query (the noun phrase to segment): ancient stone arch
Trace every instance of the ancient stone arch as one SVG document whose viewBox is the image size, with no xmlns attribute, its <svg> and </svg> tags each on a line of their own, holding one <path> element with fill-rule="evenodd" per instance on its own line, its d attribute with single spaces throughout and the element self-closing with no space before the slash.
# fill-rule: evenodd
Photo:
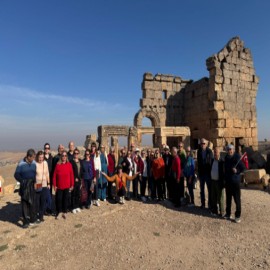
<svg viewBox="0 0 270 270">
<path fill-rule="evenodd" d="M 138 128 L 142 127 L 142 119 L 145 117 L 150 119 L 153 128 L 154 127 L 159 127 L 161 126 L 160 121 L 160 119 L 157 113 L 153 111 L 149 110 L 141 109 L 135 114 L 134 121 L 134 126 Z"/>
</svg>

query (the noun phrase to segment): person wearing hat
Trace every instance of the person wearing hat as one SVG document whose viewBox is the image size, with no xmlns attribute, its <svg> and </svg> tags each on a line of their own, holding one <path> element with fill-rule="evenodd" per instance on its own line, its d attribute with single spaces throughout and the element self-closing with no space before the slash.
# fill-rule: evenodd
<svg viewBox="0 0 270 270">
<path fill-rule="evenodd" d="M 122 167 L 123 166 L 119 165 L 117 167 L 117 173 L 111 176 L 108 176 L 106 173 L 102 172 L 102 176 L 103 174 L 107 180 L 112 183 L 113 182 L 115 182 L 116 186 L 116 193 L 118 198 L 119 198 L 118 200 L 120 204 L 124 204 L 125 203 L 125 199 L 124 198 L 126 194 L 126 187 L 127 181 L 131 181 L 135 179 L 138 175 L 139 173 L 134 174 L 136 175 L 130 176 L 125 173 L 123 173 Z"/>
<path fill-rule="evenodd" d="M 235 152 L 235 147 L 231 144 L 230 143 L 227 147 L 227 153 L 225 157 L 225 178 L 226 200 L 226 213 L 225 218 L 227 219 L 231 219 L 231 207 L 232 197 L 233 197 L 236 205 L 235 218 L 235 222 L 240 224 L 241 220 L 241 194 L 240 187 L 241 177 L 240 173 L 241 173 L 245 170 L 245 166 L 241 159 L 240 155 L 239 154 Z"/>
<path fill-rule="evenodd" d="M 200 143 L 200 147 L 197 154 L 198 172 L 198 177 L 200 181 L 200 190 L 201 204 L 201 208 L 205 208 L 205 184 L 206 184 L 208 192 L 208 206 L 210 210 L 211 208 L 211 166 L 213 158 L 213 154 L 211 149 L 207 146 L 207 141 L 203 138 L 202 138 Z"/>
</svg>

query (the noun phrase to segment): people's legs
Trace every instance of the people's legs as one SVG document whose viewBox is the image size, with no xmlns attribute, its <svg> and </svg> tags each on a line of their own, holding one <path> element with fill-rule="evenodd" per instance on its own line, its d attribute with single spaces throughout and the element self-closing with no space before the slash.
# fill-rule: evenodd
<svg viewBox="0 0 270 270">
<path fill-rule="evenodd" d="M 218 186 L 219 184 L 217 180 L 211 180 L 211 191 L 212 189 L 211 198 L 212 202 L 211 203 L 212 207 L 211 211 L 213 212 L 211 213 L 218 214 L 217 203 L 218 205 Z"/>
<path fill-rule="evenodd" d="M 231 209 L 232 193 L 232 189 L 231 184 L 228 184 L 227 182 L 226 187 L 226 216 L 228 216 L 228 218 L 231 214 Z"/>
<path fill-rule="evenodd" d="M 23 224 L 27 224 L 29 223 L 30 215 L 29 207 L 29 203 L 22 199 L 21 200 L 22 212 L 23 220 Z"/>
<path fill-rule="evenodd" d="M 204 175 L 200 176 L 199 181 L 200 179 L 200 189 L 201 205 L 203 207 L 205 207 L 205 181 L 206 181 L 204 176 L 202 176 Z"/>
<path fill-rule="evenodd" d="M 74 184 L 74 188 L 72 192 L 72 209 L 76 209 L 79 208 L 80 202 L 80 182 L 75 182 Z"/>
<path fill-rule="evenodd" d="M 153 186 L 152 188 L 153 184 L 153 177 L 149 177 L 148 180 L 148 186 L 147 184 L 148 190 L 148 197 L 150 198 L 151 197 L 152 199 L 152 190 Z"/>
<path fill-rule="evenodd" d="M 130 190 L 131 182 L 129 181 L 127 181 L 126 186 L 127 190 L 126 197 L 128 199 L 130 199 Z"/>
<path fill-rule="evenodd" d="M 112 182 L 109 182 L 108 180 L 107 188 L 108 194 L 108 198 L 111 199 L 113 198 L 112 193 Z M 113 174 L 114 173 L 109 173 L 107 174 L 111 177 Z"/>
<path fill-rule="evenodd" d="M 35 209 L 36 207 L 35 211 L 37 216 L 39 216 L 41 205 L 41 190 L 40 192 L 36 192 L 35 197 Z"/>
<path fill-rule="evenodd" d="M 180 193 L 180 181 L 179 184 L 175 178 L 174 181 L 174 200 L 173 200 L 176 206 L 181 206 Z"/>
<path fill-rule="evenodd" d="M 141 196 L 145 197 L 146 187 L 147 181 L 147 177 L 142 177 L 141 188 Z"/>
<path fill-rule="evenodd" d="M 166 182 L 165 178 L 162 178 L 161 181 L 161 186 L 162 198 L 165 199 L 166 199 Z"/>
<path fill-rule="evenodd" d="M 91 185 L 92 181 L 93 180 L 88 179 L 84 179 L 85 188 L 87 193 L 86 206 L 86 207 L 90 207 L 92 198 L 92 193 L 90 190 Z"/>
<path fill-rule="evenodd" d="M 153 178 L 152 184 L 151 197 L 152 199 L 156 199 L 157 195 L 157 180 Z"/>
<path fill-rule="evenodd" d="M 70 194 L 69 189 L 65 189 L 63 190 L 62 203 L 62 211 L 63 213 L 67 213 L 68 207 L 69 206 L 69 202 L 68 202 Z"/>
<path fill-rule="evenodd" d="M 101 195 L 101 199 L 104 200 L 106 199 L 106 193 L 107 187 L 107 183 L 105 180 L 103 183 L 102 181 Z"/>
<path fill-rule="evenodd" d="M 46 187 L 44 187 L 43 189 L 42 187 L 40 202 L 39 218 L 42 222 L 44 214 L 44 213 L 46 209 L 46 202 L 47 194 L 49 191 L 50 190 Z"/>
<path fill-rule="evenodd" d="M 52 213 L 52 196 L 50 190 L 51 189 L 46 188 L 46 196 L 45 201 L 44 212 L 47 211 L 48 213 Z"/>
<path fill-rule="evenodd" d="M 35 222 L 37 220 L 36 201 L 36 192 L 34 191 L 33 195 L 32 199 L 33 197 L 33 203 L 29 204 L 29 208 L 30 220 L 31 223 Z"/>
<path fill-rule="evenodd" d="M 133 194 L 133 198 L 137 198 L 138 196 L 138 175 L 132 182 Z"/>
<path fill-rule="evenodd" d="M 180 188 L 179 192 L 180 198 L 184 198 L 184 177 L 180 177 L 179 188 Z"/>
<path fill-rule="evenodd" d="M 158 199 L 161 200 L 163 199 L 163 189 L 162 185 L 163 183 L 163 179 L 157 179 L 156 184 L 157 182 L 157 187 Z"/>
<path fill-rule="evenodd" d="M 223 216 L 225 212 L 224 201 L 224 188 L 221 188 L 219 185 L 218 192 L 219 190 L 218 195 L 218 199 L 217 197 L 219 208 L 219 213 L 222 217 Z"/>
<path fill-rule="evenodd" d="M 187 186 L 191 201 L 191 204 L 194 204 L 194 198 L 193 183 L 193 178 L 191 182 L 190 183 L 187 179 Z"/>
<path fill-rule="evenodd" d="M 207 176 L 206 177 L 206 184 L 208 192 L 208 207 L 211 211 L 212 208 L 211 201 L 211 178 Z"/>
<path fill-rule="evenodd" d="M 57 215 L 62 212 L 62 204 L 63 198 L 62 200 L 63 194 L 63 190 L 57 189 L 56 194 L 56 213 Z"/>
<path fill-rule="evenodd" d="M 240 218 L 241 216 L 241 195 L 240 184 L 235 184 L 234 183 L 232 192 L 233 196 L 236 206 L 235 218 Z"/>
</svg>

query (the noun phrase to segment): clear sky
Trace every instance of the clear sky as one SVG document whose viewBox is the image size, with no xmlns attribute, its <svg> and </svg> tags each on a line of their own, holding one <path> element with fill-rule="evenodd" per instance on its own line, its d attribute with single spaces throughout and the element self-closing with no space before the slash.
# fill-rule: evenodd
<svg viewBox="0 0 270 270">
<path fill-rule="evenodd" d="M 225 1 L 207 0 L 191 0 L 187 1 L 173 0 L 162 1 L 158 0 L 83 0 L 77 1 L 37 0 L 0 0 L 0 150 L 25 150 L 30 147 L 41 148 L 46 141 L 51 142 L 52 146 L 62 143 L 66 145 L 69 140 L 74 140 L 77 145 L 83 145 L 86 134 L 96 133 L 96 127 L 101 124 L 117 124 L 132 125 L 134 115 L 139 109 L 142 76 L 144 72 L 161 73 L 178 75 L 186 79 L 196 80 L 209 75 L 204 62 L 208 57 L 217 52 L 234 36 L 239 36 L 252 52 L 255 68 L 260 80 L 257 102 L 257 108 L 259 132 L 259 139 L 270 138 L 269 116 L 270 112 L 270 78 L 269 73 L 270 51 L 270 0 Z"/>
</svg>

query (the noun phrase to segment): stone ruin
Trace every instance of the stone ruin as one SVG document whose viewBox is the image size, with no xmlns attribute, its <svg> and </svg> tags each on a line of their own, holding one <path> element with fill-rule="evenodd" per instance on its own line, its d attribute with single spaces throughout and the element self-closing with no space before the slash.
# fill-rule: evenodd
<svg viewBox="0 0 270 270">
<path fill-rule="evenodd" d="M 143 134 L 153 134 L 153 147 L 160 147 L 164 144 L 171 146 L 176 145 L 181 141 L 196 149 L 199 143 L 199 139 L 203 137 L 212 142 L 214 146 L 222 147 L 231 142 L 237 147 L 244 146 L 252 146 L 255 151 L 258 147 L 257 132 L 256 97 L 259 79 L 256 75 L 250 50 L 244 47 L 243 41 L 238 37 L 233 37 L 222 50 L 207 59 L 206 64 L 209 76 L 196 81 L 186 80 L 178 76 L 161 74 L 153 75 L 149 73 L 144 73 L 142 85 L 142 97 L 140 101 L 140 110 L 135 114 L 133 126 L 99 126 L 97 142 L 104 144 L 108 151 L 109 141 L 111 137 L 111 144 L 118 149 L 118 136 L 127 136 L 129 146 L 134 142 L 137 147 L 141 147 L 141 139 Z M 142 120 L 145 116 L 151 120 L 152 127 L 142 127 Z"/>
</svg>

